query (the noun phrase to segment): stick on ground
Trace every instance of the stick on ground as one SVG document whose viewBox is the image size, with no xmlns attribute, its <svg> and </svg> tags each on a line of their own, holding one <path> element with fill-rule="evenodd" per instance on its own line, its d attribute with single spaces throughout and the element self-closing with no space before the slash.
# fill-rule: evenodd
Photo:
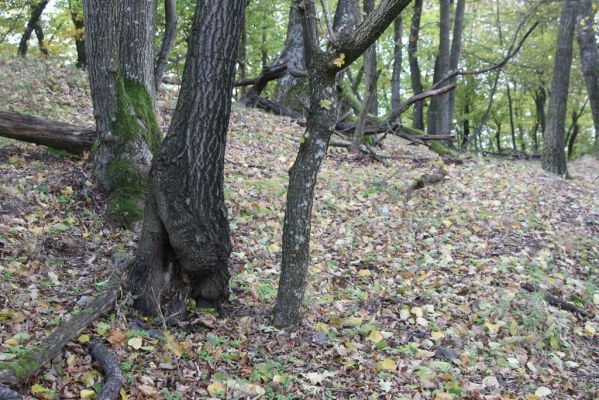
<svg viewBox="0 0 599 400">
<path fill-rule="evenodd" d="M 124 383 L 124 378 L 120 366 L 119 360 L 109 348 L 102 344 L 96 344 L 91 352 L 92 356 L 100 365 L 104 371 L 106 379 L 99 394 L 97 395 L 96 400 L 114 400 L 118 398 L 120 390 Z"/>
</svg>

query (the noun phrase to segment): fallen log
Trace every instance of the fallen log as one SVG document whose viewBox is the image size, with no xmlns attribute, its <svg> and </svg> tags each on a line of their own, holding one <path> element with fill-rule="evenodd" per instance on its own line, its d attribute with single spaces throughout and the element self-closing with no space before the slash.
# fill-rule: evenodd
<svg viewBox="0 0 599 400">
<path fill-rule="evenodd" d="M 120 368 L 120 363 L 118 359 L 109 348 L 102 344 L 98 343 L 94 347 L 91 353 L 93 358 L 98 362 L 104 371 L 106 376 L 106 380 L 102 386 L 100 393 L 96 396 L 96 400 L 116 400 L 119 396 L 120 390 L 124 383 L 124 377 Z"/>
<path fill-rule="evenodd" d="M 535 292 L 543 294 L 544 298 L 549 304 L 567 311 L 577 314 L 586 318 L 592 318 L 593 314 L 578 306 L 574 304 L 561 299 L 542 289 L 537 286 L 530 283 L 524 283 L 520 286 L 524 289 L 530 292 Z"/>
<path fill-rule="evenodd" d="M 18 113 L 0 111 L 0 136 L 36 144 L 59 148 L 75 154 L 80 154 L 91 149 L 96 139 L 96 133 L 94 129 L 90 127 L 82 127 Z"/>
<path fill-rule="evenodd" d="M 436 168 L 433 172 L 424 174 L 419 177 L 408 189 L 406 194 L 406 198 L 405 202 L 407 202 L 415 191 L 423 188 L 426 186 L 440 182 L 446 177 L 447 171 L 443 168 Z"/>
<path fill-rule="evenodd" d="M 36 347 L 28 351 L 15 360 L 0 362 L 0 384 L 21 385 L 25 382 L 61 351 L 64 346 L 95 320 L 105 314 L 113 308 L 119 295 L 121 283 L 121 275 L 127 262 L 124 259 L 117 263 L 115 271 L 109 279 L 107 288 L 91 300 L 88 305 L 78 312 L 71 314 L 71 318 L 63 323 L 57 328 Z"/>
</svg>

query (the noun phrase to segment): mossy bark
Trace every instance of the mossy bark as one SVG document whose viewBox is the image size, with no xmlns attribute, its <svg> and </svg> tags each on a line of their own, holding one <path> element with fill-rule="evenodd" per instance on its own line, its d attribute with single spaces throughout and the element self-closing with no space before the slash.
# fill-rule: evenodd
<svg viewBox="0 0 599 400">
<path fill-rule="evenodd" d="M 454 158 L 458 158 L 458 155 L 453 151 L 444 145 L 440 141 L 431 141 L 427 142 L 429 149 L 441 156 L 450 156 Z M 401 129 L 410 135 L 417 137 L 421 135 L 425 135 L 425 132 L 417 129 L 408 127 L 406 126 L 402 126 Z"/>
</svg>

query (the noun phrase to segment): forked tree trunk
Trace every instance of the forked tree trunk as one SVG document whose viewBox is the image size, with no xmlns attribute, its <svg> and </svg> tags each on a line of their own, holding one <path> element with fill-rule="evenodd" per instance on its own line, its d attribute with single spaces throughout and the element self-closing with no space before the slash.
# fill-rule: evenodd
<svg viewBox="0 0 599 400">
<path fill-rule="evenodd" d="M 565 154 L 564 131 L 567 108 L 567 102 L 573 47 L 573 39 L 578 9 L 579 0 L 565 0 L 563 4 L 560 18 L 552 88 L 549 103 L 547 128 L 544 137 L 542 164 L 544 170 L 562 176 L 567 175 L 567 167 Z"/>
<path fill-rule="evenodd" d="M 597 49 L 596 34 L 593 27 L 594 13 L 591 0 L 580 0 L 580 7 L 577 34 L 579 46 L 582 69 L 589 98 L 595 133 L 595 153 L 599 159 L 599 54 Z"/>
<path fill-rule="evenodd" d="M 306 285 L 309 260 L 309 247 L 314 187 L 320 166 L 327 150 L 328 145 L 337 117 L 337 99 L 335 87 L 335 77 L 338 72 L 352 63 L 374 42 L 408 4 L 411 0 L 382 0 L 380 4 L 354 31 L 339 35 L 335 44 L 330 43 L 327 52 L 320 49 L 316 25 L 313 0 L 295 0 L 295 4 L 301 11 L 304 30 L 306 61 L 308 69 L 311 96 L 306 131 L 295 162 L 289 172 L 290 176 L 283 230 L 282 260 L 278 294 L 274 314 L 274 325 L 280 327 L 291 327 L 299 323 Z M 343 55 L 344 64 L 340 65 L 333 63 Z"/>
<path fill-rule="evenodd" d="M 153 55 L 155 0 L 144 2 L 133 0 L 85 0 L 84 5 L 86 28 L 86 51 L 89 63 L 89 78 L 99 143 L 95 152 L 95 176 L 100 187 L 110 194 L 108 205 L 108 214 L 113 221 L 128 225 L 142 218 L 143 210 L 142 205 L 147 189 L 147 178 L 153 155 L 161 141 L 161 133 L 154 114 L 154 59 Z"/>
<path fill-rule="evenodd" d="M 143 228 L 137 254 L 128 281 L 129 288 L 135 296 L 134 306 L 143 313 L 154 316 L 161 315 L 161 306 L 166 306 L 166 318 L 175 323 L 184 317 L 187 297 L 192 297 L 205 306 L 219 307 L 228 296 L 228 259 L 231 249 L 223 183 L 224 156 L 240 30 L 246 0 L 223 0 L 216 2 L 197 1 L 185 68 L 177 106 L 169 131 L 155 158 L 150 177 L 150 191 L 147 197 Z"/>
<path fill-rule="evenodd" d="M 32 34 L 37 26 L 41 32 L 41 28 L 39 26 L 40 19 L 43 12 L 49 1 L 50 0 L 42 0 L 32 6 L 30 19 L 29 20 L 21 38 L 18 49 L 18 55 L 25 58 L 28 50 L 28 42 L 30 39 Z M 40 49 L 43 49 L 43 33 L 42 36 Z"/>
<path fill-rule="evenodd" d="M 417 55 L 420 27 L 420 23 L 422 12 L 423 0 L 415 0 L 413 15 L 411 21 L 410 34 L 408 48 L 408 54 L 411 80 L 413 95 L 417 95 L 423 91 L 423 87 L 421 79 L 421 72 L 419 66 Z M 424 118 L 423 114 L 424 104 L 423 102 L 414 103 L 413 110 L 413 128 L 424 131 Z"/>
</svg>

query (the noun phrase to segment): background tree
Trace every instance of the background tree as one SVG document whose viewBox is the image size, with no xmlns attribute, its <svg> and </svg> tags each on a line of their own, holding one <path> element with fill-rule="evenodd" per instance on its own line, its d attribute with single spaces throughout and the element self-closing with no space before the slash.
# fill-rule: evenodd
<svg viewBox="0 0 599 400">
<path fill-rule="evenodd" d="M 40 24 L 40 19 L 43 12 L 49 1 L 50 0 L 44 0 L 31 4 L 31 14 L 20 41 L 18 51 L 18 55 L 22 57 L 26 56 L 28 49 L 28 42 L 33 32 L 35 31 L 38 40 L 40 51 L 43 55 L 48 55 L 47 49 L 45 48 L 43 31 Z"/>
</svg>

